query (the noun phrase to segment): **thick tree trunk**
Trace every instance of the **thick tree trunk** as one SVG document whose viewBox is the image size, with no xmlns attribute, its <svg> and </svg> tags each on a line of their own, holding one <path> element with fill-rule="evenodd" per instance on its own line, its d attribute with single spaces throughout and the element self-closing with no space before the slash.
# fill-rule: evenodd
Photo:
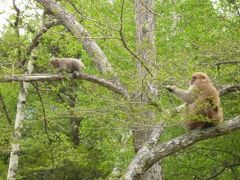
<svg viewBox="0 0 240 180">
<path fill-rule="evenodd" d="M 21 135 L 22 122 L 24 118 L 24 111 L 26 100 L 28 85 L 28 83 L 23 82 L 19 84 L 21 85 L 19 94 L 18 99 L 16 116 L 14 130 L 14 134 L 12 138 L 13 140 L 11 147 L 11 151 L 10 155 L 8 172 L 7 177 L 8 180 L 15 180 L 16 178 L 16 174 L 18 167 L 18 163 L 19 153 L 20 149 L 18 141 L 20 139 Z M 15 1 L 16 0 L 13 0 L 13 6 L 16 12 L 16 19 L 14 24 L 14 28 L 16 33 L 16 35 L 19 39 L 20 35 L 19 32 L 20 12 L 19 8 L 16 6 Z M 21 59 L 21 47 L 18 47 L 18 57 L 20 61 Z"/>
<path fill-rule="evenodd" d="M 136 30 L 137 28 L 136 35 L 136 47 L 137 55 L 144 61 L 147 66 L 151 67 L 155 67 L 156 61 L 156 57 L 155 34 L 155 23 L 154 14 L 150 12 L 147 8 L 152 9 L 154 8 L 154 0 L 135 0 L 135 8 Z M 149 138 L 154 128 L 153 127 L 155 117 L 155 113 L 151 111 L 142 112 L 141 116 L 149 121 L 145 122 L 146 127 L 135 125 L 133 130 L 134 138 L 135 150 L 138 151 Z M 157 95 L 153 84 L 150 77 L 148 77 L 148 74 L 144 68 L 138 63 L 138 68 L 140 84 L 139 91 L 142 91 L 140 101 L 148 103 L 149 99 L 146 93 L 150 94 L 153 98 Z M 159 163 L 155 163 L 152 167 L 147 170 L 144 174 L 138 177 L 139 179 L 148 180 L 162 180 L 162 174 L 161 167 Z M 147 79 L 145 87 L 142 87 L 142 83 L 144 79 Z M 152 69 L 154 68 L 149 68 Z"/>
<path fill-rule="evenodd" d="M 17 106 L 17 110 L 15 122 L 14 133 L 12 147 L 9 162 L 9 166 L 7 178 L 9 180 L 15 180 L 16 178 L 16 174 L 18 167 L 19 149 L 20 151 L 18 140 L 20 139 L 21 135 L 22 122 L 24 118 L 24 111 L 26 100 L 28 84 L 23 82 L 22 84 L 21 82 L 21 89 L 19 94 Z"/>
</svg>

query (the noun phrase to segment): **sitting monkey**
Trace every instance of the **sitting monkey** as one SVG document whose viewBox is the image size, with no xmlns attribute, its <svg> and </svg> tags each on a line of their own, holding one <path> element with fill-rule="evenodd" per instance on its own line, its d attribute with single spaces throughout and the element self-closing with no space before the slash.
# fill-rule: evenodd
<svg viewBox="0 0 240 180">
<path fill-rule="evenodd" d="M 199 72 L 197 72 L 192 75 L 192 78 L 189 84 L 190 86 L 188 90 L 187 91 L 183 90 L 180 89 L 175 86 L 168 86 L 166 87 L 169 91 L 173 93 L 183 101 L 186 103 L 186 110 L 185 114 L 186 122 L 186 126 L 190 129 L 203 129 L 205 128 L 214 126 L 223 121 L 223 114 L 222 109 L 220 105 L 220 101 L 219 94 L 217 90 L 212 83 L 209 78 L 206 74 Z"/>
<path fill-rule="evenodd" d="M 74 72 L 80 73 L 85 67 L 80 59 L 79 60 L 74 58 L 52 58 L 50 61 L 50 62 L 57 71 L 58 73 L 62 71 L 70 72 L 71 73 L 76 73 Z"/>
</svg>

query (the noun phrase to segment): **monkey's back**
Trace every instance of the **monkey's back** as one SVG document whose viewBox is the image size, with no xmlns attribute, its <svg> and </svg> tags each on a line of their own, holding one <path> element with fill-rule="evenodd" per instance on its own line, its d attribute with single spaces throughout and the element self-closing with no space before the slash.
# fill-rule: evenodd
<svg viewBox="0 0 240 180">
<path fill-rule="evenodd" d="M 66 65 L 66 69 L 67 69 L 71 72 L 78 71 L 76 72 L 81 72 L 81 70 L 85 68 L 82 62 L 80 62 L 82 61 L 74 58 L 64 58 L 60 60 L 65 62 L 64 64 Z"/>
<path fill-rule="evenodd" d="M 199 95 L 195 100 L 193 103 L 188 105 L 187 110 L 188 118 L 187 116 L 188 122 L 192 122 L 190 124 L 198 122 L 210 122 L 217 123 L 222 121 L 223 117 L 222 113 L 222 109 L 220 106 L 220 102 L 219 95 L 217 90 L 213 84 L 209 82 L 205 82 L 207 83 L 200 86 L 198 86 Z"/>
</svg>

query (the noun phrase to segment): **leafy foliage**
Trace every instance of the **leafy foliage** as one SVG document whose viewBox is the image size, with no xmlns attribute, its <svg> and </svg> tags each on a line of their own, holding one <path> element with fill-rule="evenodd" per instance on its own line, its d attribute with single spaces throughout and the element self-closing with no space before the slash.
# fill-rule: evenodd
<svg viewBox="0 0 240 180">
<path fill-rule="evenodd" d="M 161 141 L 174 137 L 184 132 L 179 114 L 172 113 L 180 103 L 175 97 L 170 95 L 163 89 L 162 85 L 174 84 L 183 87 L 187 87 L 188 78 L 194 71 L 203 71 L 208 73 L 217 87 L 226 85 L 239 84 L 240 80 L 239 66 L 240 58 L 239 46 L 240 42 L 240 17 L 236 10 L 235 5 L 240 9 L 239 2 L 220 0 L 218 5 L 208 0 L 201 1 L 187 0 L 185 1 L 156 1 L 156 6 L 153 11 L 157 13 L 156 18 L 156 32 L 157 62 L 154 82 L 159 88 L 159 94 L 156 100 L 159 107 L 155 107 L 150 104 L 139 104 L 135 102 L 127 102 L 122 98 L 95 84 L 83 81 L 77 82 L 68 81 L 47 83 L 38 83 L 43 102 L 42 104 L 32 83 L 29 90 L 22 133 L 20 161 L 18 179 L 101 179 L 118 178 L 125 169 L 134 155 L 131 129 L 134 122 L 144 125 L 145 120 L 140 112 L 151 109 L 155 112 L 157 121 L 167 120 L 167 126 Z M 109 1 L 103 0 L 97 1 L 73 0 L 71 1 L 60 1 L 63 6 L 77 17 L 79 21 L 91 34 L 108 58 L 120 80 L 131 94 L 145 89 L 138 78 L 136 63 L 133 56 L 124 48 L 119 36 L 121 0 Z M 162 161 L 165 179 L 201 179 L 206 178 L 233 179 L 240 176 L 240 166 L 239 131 L 226 136 L 206 141 L 171 156 Z M 49 62 L 50 57 L 70 57 L 81 58 L 86 67 L 85 73 L 103 77 L 97 70 L 87 53 L 83 50 L 82 46 L 69 31 L 62 26 L 57 26 L 52 28 L 41 37 L 39 46 L 32 53 L 38 58 L 34 63 L 36 73 L 52 72 Z M 21 27 L 25 32 L 18 38 L 13 26 L 8 26 L 0 38 L 0 76 L 24 73 L 26 68 L 21 66 L 21 61 L 25 58 L 25 51 L 37 29 L 39 19 L 34 15 L 35 21 L 23 15 Z M 5 112 L 0 104 L 0 130 L 2 134 L 0 138 L 0 178 L 4 179 L 6 177 L 13 125 L 8 123 Z M 123 31 L 126 41 L 131 50 L 135 50 L 135 30 L 134 3 L 129 1 L 125 3 Z M 17 83 L 10 84 L 0 84 L 0 92 L 4 99 L 9 116 L 14 120 L 19 88 Z M 233 117 L 240 114 L 240 92 L 226 95 L 221 98 L 225 119 Z M 221 61 L 233 61 L 238 63 L 217 65 Z M 27 6 L 29 12 L 33 12 L 35 7 Z M 78 122 L 77 131 L 74 130 L 74 123 Z M 73 139 L 76 132 L 79 139 Z M 18 50 L 23 53 L 19 58 Z M 45 118 L 43 114 L 44 109 L 47 113 Z M 80 142 L 76 146 L 76 141 Z"/>
</svg>

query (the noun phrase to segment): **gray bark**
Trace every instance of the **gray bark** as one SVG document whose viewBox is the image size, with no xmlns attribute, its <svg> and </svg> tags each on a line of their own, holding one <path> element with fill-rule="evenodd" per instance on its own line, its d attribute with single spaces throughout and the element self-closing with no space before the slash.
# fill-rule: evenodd
<svg viewBox="0 0 240 180">
<path fill-rule="evenodd" d="M 136 180 L 153 165 L 160 160 L 171 155 L 172 154 L 181 150 L 200 141 L 224 135 L 240 129 L 240 116 L 238 116 L 226 122 L 220 126 L 218 127 L 213 128 L 209 128 L 208 130 L 197 131 L 192 131 L 180 136 L 163 143 L 161 143 L 157 145 L 151 149 L 146 149 L 140 153 L 138 153 L 129 166 L 124 176 L 126 180 Z"/>
<path fill-rule="evenodd" d="M 240 91 L 240 84 L 235 84 L 237 85 L 233 85 L 225 87 L 220 89 L 219 92 L 220 96 L 222 96 L 229 93 L 236 92 Z"/>
<path fill-rule="evenodd" d="M 156 67 L 156 56 L 155 33 L 155 23 L 154 14 L 147 9 L 154 9 L 154 0 L 135 0 L 136 37 L 136 50 L 138 57 L 140 57 L 150 69 L 154 69 L 150 67 Z M 145 127 L 137 125 L 134 125 L 133 133 L 134 137 L 134 143 L 137 154 L 142 151 L 146 151 L 143 144 L 146 142 L 153 131 L 155 115 L 155 113 L 151 111 L 146 112 L 142 112 L 141 117 L 148 120 L 145 124 Z M 141 86 L 137 89 L 142 90 L 141 97 L 140 101 L 145 102 L 149 102 L 149 96 L 146 94 L 150 94 L 154 98 L 157 94 L 156 88 L 154 86 L 145 68 L 140 64 L 137 64 L 139 76 L 139 79 Z M 139 177 L 138 175 L 138 179 L 149 180 L 162 180 L 162 172 L 161 168 L 160 163 L 156 163 Z M 142 82 L 147 79 L 145 87 L 142 87 Z M 125 179 L 128 179 L 127 175 Z"/>
<path fill-rule="evenodd" d="M 24 110 L 26 101 L 27 93 L 28 83 L 22 82 L 21 85 L 21 89 L 18 97 L 17 110 L 15 122 L 14 131 L 13 140 L 10 157 L 9 162 L 9 166 L 7 178 L 9 180 L 15 180 L 16 178 L 16 174 L 18 167 L 18 162 L 20 147 L 18 140 L 20 139 L 21 135 L 22 122 L 24 119 Z"/>
<path fill-rule="evenodd" d="M 180 17 L 177 13 L 175 9 L 176 4 L 176 0 L 174 0 L 172 1 L 173 11 L 171 12 L 172 18 L 172 23 L 170 31 L 171 29 L 171 35 L 169 36 L 174 36 L 178 33 L 176 31 L 178 23 L 179 23 L 180 19 Z"/>
<path fill-rule="evenodd" d="M 156 55 L 155 34 L 155 21 L 154 14 L 144 7 L 146 6 L 152 9 L 154 8 L 154 0 L 135 0 L 135 4 L 136 34 L 136 50 L 138 57 L 139 57 L 144 60 L 146 64 L 151 68 L 149 69 L 154 69 L 156 66 Z M 140 63 L 138 63 L 138 67 L 139 77 L 144 79 L 147 73 L 144 67 L 142 67 Z"/>
<path fill-rule="evenodd" d="M 14 129 L 14 133 L 12 139 L 13 141 L 11 145 L 11 151 L 9 161 L 9 165 L 7 177 L 8 180 L 15 180 L 16 178 L 16 174 L 18 167 L 18 162 L 20 146 L 18 142 L 19 138 L 20 140 L 21 134 L 22 122 L 24 118 L 24 111 L 27 93 L 28 84 L 23 82 L 22 81 L 20 88 L 20 90 L 18 98 L 17 109 L 15 123 Z M 15 1 L 16 0 L 13 0 L 13 6 L 16 12 L 16 19 L 14 24 L 14 28 L 16 33 L 16 35 L 19 39 L 20 35 L 19 30 L 20 14 L 20 11 L 18 7 L 16 6 Z M 18 57 L 20 61 L 22 57 L 21 47 L 18 47 Z"/>
<path fill-rule="evenodd" d="M 114 92 L 115 93 L 120 95 L 127 99 L 128 95 L 125 89 L 118 85 L 110 81 L 90 75 L 80 73 L 75 75 L 74 74 L 74 78 L 71 74 L 67 76 L 60 75 L 42 74 L 21 75 L 6 76 L 0 79 L 0 83 L 13 82 L 19 82 L 23 81 L 27 82 L 40 81 L 60 81 L 64 79 L 79 79 L 84 80 L 98 84 Z"/>
</svg>

